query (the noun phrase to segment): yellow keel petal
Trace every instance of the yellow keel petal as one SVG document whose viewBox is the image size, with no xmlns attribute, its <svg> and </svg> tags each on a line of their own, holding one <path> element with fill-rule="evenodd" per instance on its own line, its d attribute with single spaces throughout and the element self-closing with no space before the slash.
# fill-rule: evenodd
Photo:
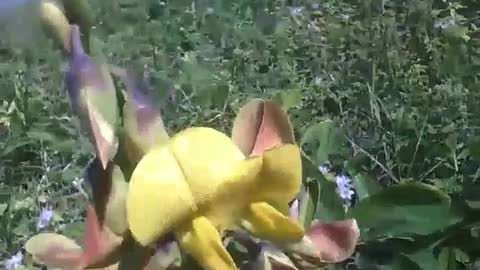
<svg viewBox="0 0 480 270">
<path fill-rule="evenodd" d="M 176 235 L 181 247 L 193 257 L 197 262 L 200 265 L 206 270 L 236 270 L 237 268 L 232 258 L 223 245 L 220 234 L 206 217 L 201 216 L 196 218 L 187 225 L 176 231 Z"/>
<path fill-rule="evenodd" d="M 184 176 L 182 170 L 174 157 L 166 146 L 162 145 L 153 149 L 143 157 L 133 172 L 129 186 L 127 198 L 127 216 L 129 227 L 133 235 L 138 242 L 145 246 L 150 244 L 169 231 L 179 222 L 190 217 L 196 209 L 194 200 Z"/>
<path fill-rule="evenodd" d="M 211 128 L 199 127 L 193 127 L 185 130 L 174 136 L 169 144 L 170 149 L 181 166 L 189 186 L 196 201 L 197 205 L 202 205 L 211 201 L 216 195 L 222 185 L 229 180 L 229 176 L 236 170 L 238 162 L 244 160 L 244 155 L 232 141 L 228 136 Z"/>
<path fill-rule="evenodd" d="M 295 242 L 299 241 L 303 238 L 304 234 L 303 226 L 288 217 L 283 215 L 277 210 L 266 202 L 255 202 L 250 205 L 244 218 L 246 222 L 244 224 L 247 230 L 258 237 L 267 240 L 277 243 L 288 242 Z"/>
</svg>

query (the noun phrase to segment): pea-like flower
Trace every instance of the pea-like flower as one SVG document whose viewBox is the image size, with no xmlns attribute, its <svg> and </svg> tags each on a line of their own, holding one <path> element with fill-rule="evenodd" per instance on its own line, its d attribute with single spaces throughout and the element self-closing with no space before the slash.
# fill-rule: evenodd
<svg viewBox="0 0 480 270">
<path fill-rule="evenodd" d="M 13 270 L 17 268 L 18 267 L 23 265 L 23 256 L 22 252 L 19 251 L 16 255 L 14 255 L 9 259 L 5 262 L 5 268 L 8 270 Z"/>
<path fill-rule="evenodd" d="M 171 230 L 182 248 L 193 256 L 201 266 L 208 270 L 238 269 L 222 243 L 221 236 L 224 231 L 241 225 L 256 236 L 275 242 L 300 241 L 303 236 L 303 229 L 301 225 L 284 215 L 276 208 L 288 210 L 288 204 L 298 192 L 301 184 L 301 164 L 299 148 L 294 145 L 286 145 L 272 149 L 257 157 L 247 158 L 227 135 L 210 128 L 198 127 L 187 129 L 177 134 L 166 144 L 155 148 L 146 154 L 138 164 L 131 177 L 129 192 L 127 196 L 127 217 L 132 234 L 138 242 L 145 246 L 152 244 Z"/>
<path fill-rule="evenodd" d="M 133 172 L 127 197 L 127 217 L 133 237 L 144 246 L 150 245 L 168 233 L 173 232 L 181 248 L 192 255 L 203 268 L 208 270 L 237 269 L 233 260 L 223 245 L 221 238 L 225 231 L 242 228 L 259 238 L 275 243 L 292 243 L 300 241 L 304 235 L 303 225 L 288 216 L 289 209 L 288 205 L 300 191 L 302 177 L 300 151 L 293 140 L 278 144 L 282 137 L 293 138 L 293 132 L 284 112 L 271 103 L 266 103 L 276 114 L 282 125 L 275 123 L 264 125 L 262 130 L 258 130 L 257 120 L 258 114 L 264 105 L 263 101 L 255 100 L 244 107 L 235 121 L 231 138 L 216 130 L 204 127 L 189 128 L 175 135 L 166 144 L 155 147 L 142 158 Z M 268 128 L 280 128 L 280 130 L 272 130 Z"/>
<path fill-rule="evenodd" d="M 344 175 L 337 175 L 335 178 L 336 183 L 337 187 L 337 191 L 340 197 L 349 205 L 351 202 L 353 198 L 354 193 L 350 178 Z"/>
<path fill-rule="evenodd" d="M 43 207 L 39 216 L 37 220 L 37 229 L 40 230 L 46 228 L 50 223 L 53 217 L 54 212 L 53 207 L 49 206 L 45 207 Z"/>
</svg>

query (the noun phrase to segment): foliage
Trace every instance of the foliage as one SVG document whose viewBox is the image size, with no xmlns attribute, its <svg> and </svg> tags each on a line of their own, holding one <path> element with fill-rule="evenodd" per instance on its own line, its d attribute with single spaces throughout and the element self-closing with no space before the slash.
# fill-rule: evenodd
<svg viewBox="0 0 480 270">
<path fill-rule="evenodd" d="M 119 66 L 134 64 L 140 67 L 146 66 L 155 106 L 162 109 L 163 120 L 170 134 L 191 126 L 210 126 L 226 133 L 232 128 L 232 119 L 247 100 L 257 97 L 276 100 L 292 117 L 292 122 L 303 151 L 302 162 L 307 198 L 302 202 L 313 216 L 305 218 L 330 222 L 356 217 L 361 235 L 354 257 L 341 265 L 354 264 L 357 269 L 475 269 L 478 257 L 477 239 L 478 209 L 477 181 L 480 146 L 478 136 L 478 31 L 477 2 L 465 0 L 451 1 L 306 1 L 202 1 L 151 1 L 90 1 L 96 17 L 96 27 L 91 29 L 89 53 L 97 60 Z M 0 256 L 7 258 L 15 254 L 37 230 L 34 218 L 44 206 L 56 206 L 50 229 L 80 241 L 85 213 L 83 197 L 82 176 L 95 150 L 79 132 L 80 124 L 72 114 L 64 86 L 64 58 L 59 51 L 52 49 L 51 39 L 40 39 L 34 47 L 18 48 L 5 47 L 1 49 L 0 134 L 0 216 L 1 226 Z M 348 210 L 336 192 L 335 173 L 349 173 L 356 191 L 355 203 Z M 319 165 L 327 165 L 332 173 L 319 173 Z M 116 89 L 124 89 L 127 84 L 115 79 Z M 127 174 L 132 168 L 122 164 L 122 173 Z"/>
</svg>

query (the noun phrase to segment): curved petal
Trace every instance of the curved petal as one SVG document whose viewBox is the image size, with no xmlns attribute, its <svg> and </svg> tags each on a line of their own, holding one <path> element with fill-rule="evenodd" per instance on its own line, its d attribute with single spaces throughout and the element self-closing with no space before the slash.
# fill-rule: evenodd
<svg viewBox="0 0 480 270">
<path fill-rule="evenodd" d="M 287 248 L 291 253 L 294 258 L 302 264 L 308 264 L 317 266 L 321 266 L 332 263 L 337 263 L 345 260 L 353 254 L 360 235 L 358 226 L 355 219 L 350 219 L 328 223 L 322 223 L 314 225 L 307 230 L 306 235 L 302 241 L 289 246 Z"/>
<path fill-rule="evenodd" d="M 120 167 L 110 162 L 107 164 L 107 168 L 103 169 L 99 159 L 95 158 L 87 167 L 85 179 L 91 188 L 93 197 L 93 202 L 99 222 L 102 226 L 105 225 L 117 235 L 122 235 L 128 228 L 126 216 L 126 198 L 128 190 L 128 184 L 125 179 Z"/>
<path fill-rule="evenodd" d="M 80 262 L 82 254 L 83 253 L 81 247 L 73 240 L 62 235 L 53 233 L 41 233 L 34 236 L 27 241 L 25 245 L 26 251 L 33 256 L 34 261 L 51 267 L 72 268 L 76 266 Z"/>
<path fill-rule="evenodd" d="M 95 208 L 91 205 L 87 205 L 87 220 L 85 226 L 84 241 L 82 259 L 80 265 L 84 267 L 105 267 L 114 263 L 117 259 L 115 255 L 120 249 L 122 241 L 122 238 L 117 236 L 107 227 L 100 224 L 99 219 L 96 213 Z"/>
<path fill-rule="evenodd" d="M 143 155 L 154 146 L 168 142 L 169 136 L 165 128 L 161 113 L 152 100 L 152 96 L 146 83 L 137 75 L 131 70 L 117 69 L 116 74 L 123 81 L 127 88 L 127 99 L 123 108 L 123 130 L 120 147 L 124 147 L 122 154 L 128 156 L 126 157 L 132 165 L 136 165 Z"/>
<path fill-rule="evenodd" d="M 196 207 L 193 196 L 187 183 L 182 169 L 172 153 L 166 145 L 161 145 L 154 148 L 145 155 L 140 161 L 133 172 L 129 185 L 127 197 L 127 218 L 129 226 L 133 236 L 141 245 L 146 246 L 158 240 L 158 238 L 166 234 L 177 223 L 193 214 Z"/>
<path fill-rule="evenodd" d="M 245 155 L 258 155 L 265 151 L 279 145 L 287 143 L 290 144 L 295 144 L 293 129 L 289 118 L 286 112 L 276 103 L 272 101 L 267 101 L 260 99 L 254 99 L 242 107 L 234 121 L 232 132 L 231 136 L 233 140 Z"/>
<path fill-rule="evenodd" d="M 34 1 L 41 3 L 40 10 L 40 14 L 43 26 L 47 32 L 61 47 L 67 54 L 71 52 L 70 33 L 70 25 L 68 21 L 61 8 L 54 1 L 48 0 L 43 1 Z"/>
<path fill-rule="evenodd" d="M 352 255 L 360 235 L 357 223 L 355 219 L 349 219 L 330 223 L 326 223 L 314 225 L 308 229 L 307 234 L 319 252 L 319 257 L 321 261 L 328 263 L 334 263 L 342 261 L 346 259 Z"/>
<path fill-rule="evenodd" d="M 70 67 L 66 77 L 66 83 L 73 109 L 79 118 L 82 126 L 95 146 L 96 153 L 102 164 L 103 168 L 106 168 L 108 162 L 115 155 L 117 148 L 116 128 L 119 118 L 119 113 L 116 90 L 108 69 L 105 65 L 99 65 L 91 58 L 86 54 L 80 40 L 80 34 L 78 25 L 71 25 L 71 44 Z"/>
</svg>

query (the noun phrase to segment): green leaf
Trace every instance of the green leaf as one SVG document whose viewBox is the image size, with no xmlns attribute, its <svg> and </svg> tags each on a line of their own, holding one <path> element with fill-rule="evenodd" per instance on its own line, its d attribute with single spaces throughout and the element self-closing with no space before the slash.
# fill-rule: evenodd
<svg viewBox="0 0 480 270">
<path fill-rule="evenodd" d="M 470 180 L 467 180 L 463 182 L 462 196 L 463 194 L 465 201 L 468 206 L 469 207 L 476 210 L 480 208 L 480 183 L 478 182 L 474 182 Z"/>
<path fill-rule="evenodd" d="M 470 155 L 476 162 L 480 161 L 480 136 L 476 136 L 468 139 L 467 146 L 470 153 Z"/>
<path fill-rule="evenodd" d="M 456 270 L 457 268 L 456 251 L 454 248 L 448 247 L 444 247 L 441 251 L 438 258 L 439 263 L 438 264 L 438 268 L 436 269 L 443 270 Z"/>
<path fill-rule="evenodd" d="M 312 221 L 315 217 L 315 215 L 320 194 L 320 187 L 317 181 L 311 181 L 305 184 L 307 190 L 303 196 L 299 204 L 299 220 L 305 227 L 309 227 Z"/>
<path fill-rule="evenodd" d="M 405 269 L 412 270 L 428 270 L 421 267 L 414 261 L 407 256 L 406 256 L 403 254 L 399 254 L 393 261 L 391 269 L 394 270 L 407 270 Z"/>
<path fill-rule="evenodd" d="M 6 203 L 0 203 L 0 217 L 3 216 L 3 215 L 5 212 L 8 206 L 8 204 Z"/>
<path fill-rule="evenodd" d="M 423 248 L 425 249 L 420 249 L 419 251 L 412 254 L 403 254 L 406 256 L 411 260 L 413 261 L 423 269 L 438 269 L 440 270 L 441 264 L 439 264 L 437 258 L 435 257 L 433 248 Z"/>
<path fill-rule="evenodd" d="M 349 170 L 349 173 L 352 177 L 352 181 L 356 192 L 359 198 L 359 200 L 362 200 L 380 191 L 382 189 L 381 188 L 377 181 L 369 176 L 367 173 L 363 172 L 357 172 L 354 170 Z"/>
<path fill-rule="evenodd" d="M 310 195 L 312 199 L 317 201 L 315 215 L 315 219 L 318 219 L 324 222 L 343 220 L 345 216 L 345 211 L 343 201 L 336 191 L 336 183 L 332 181 L 327 180 L 314 164 L 311 159 L 304 155 L 302 155 L 303 173 L 306 177 L 312 178 L 312 183 L 307 184 L 307 188 L 312 185 L 318 185 L 319 193 L 316 193 L 316 187 L 309 190 Z"/>
<path fill-rule="evenodd" d="M 83 239 L 85 230 L 85 222 L 75 222 L 66 225 L 63 231 L 63 235 L 74 240 L 79 243 L 84 240 Z"/>
<path fill-rule="evenodd" d="M 459 220 L 457 216 L 451 211 L 451 200 L 449 196 L 438 189 L 430 185 L 414 183 L 409 183 L 389 187 L 361 201 L 356 207 L 349 210 L 347 216 L 352 218 L 356 218 L 362 233 L 362 237 L 368 239 L 383 236 L 396 236 L 406 234 L 417 234 L 424 235 L 432 233 L 445 227 Z"/>
<path fill-rule="evenodd" d="M 277 91 L 274 95 L 274 100 L 276 100 L 282 106 L 284 110 L 287 110 L 293 107 L 297 106 L 301 103 L 302 93 L 300 89 L 289 89 L 285 90 Z"/>
<path fill-rule="evenodd" d="M 315 154 L 315 160 L 317 164 L 322 164 L 328 159 L 329 155 L 339 151 L 341 146 L 341 143 L 339 139 L 339 134 L 332 121 L 329 119 L 313 125 L 308 128 L 304 134 L 301 140 L 302 146 L 306 144 L 312 144 L 313 149 L 316 149 Z"/>
</svg>

